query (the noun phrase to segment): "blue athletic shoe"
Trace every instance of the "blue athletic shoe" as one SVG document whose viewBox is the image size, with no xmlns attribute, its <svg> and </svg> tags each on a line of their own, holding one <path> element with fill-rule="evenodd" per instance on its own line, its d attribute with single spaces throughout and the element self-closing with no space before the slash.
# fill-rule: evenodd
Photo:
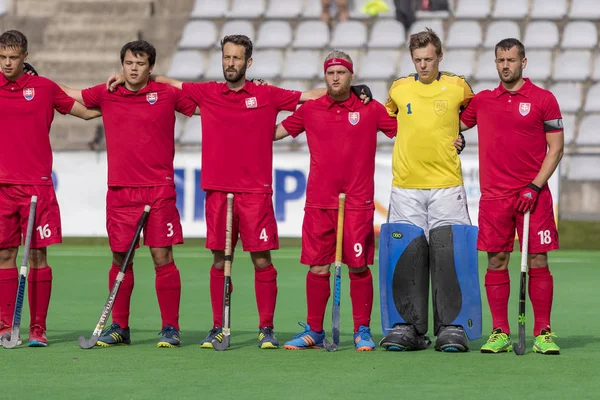
<svg viewBox="0 0 600 400">
<path fill-rule="evenodd" d="M 370 328 L 365 326 L 360 326 L 358 332 L 354 333 L 354 339 L 355 349 L 358 351 L 373 351 L 375 348 L 375 344 L 372 338 Z"/>
<path fill-rule="evenodd" d="M 160 348 L 170 348 L 179 347 L 180 341 L 179 331 L 173 327 L 169 325 L 165 325 L 164 329 L 158 335 L 162 335 L 157 345 Z"/>
<path fill-rule="evenodd" d="M 108 347 L 116 345 L 128 345 L 131 343 L 130 338 L 130 328 L 125 329 L 121 328 L 118 323 L 113 323 L 110 327 L 104 331 L 101 336 L 97 341 L 96 346 L 104 347 Z"/>
<path fill-rule="evenodd" d="M 221 335 L 221 340 L 222 338 L 222 327 L 218 326 L 213 328 L 209 331 L 209 333 L 206 338 L 205 338 L 200 342 L 201 348 L 208 348 L 213 349 L 212 341 L 218 336 L 216 335 Z"/>
<path fill-rule="evenodd" d="M 294 336 L 294 339 L 285 343 L 283 348 L 290 350 L 297 350 L 312 349 L 323 348 L 323 341 L 325 337 L 325 331 L 320 332 L 322 333 L 315 332 L 310 329 L 310 325 L 306 324 L 302 322 L 298 322 L 299 325 L 304 328 L 304 331 Z"/>
<path fill-rule="evenodd" d="M 262 349 L 279 349 L 279 343 L 273 332 L 273 328 L 269 327 L 260 328 L 258 338 L 258 347 Z"/>
</svg>

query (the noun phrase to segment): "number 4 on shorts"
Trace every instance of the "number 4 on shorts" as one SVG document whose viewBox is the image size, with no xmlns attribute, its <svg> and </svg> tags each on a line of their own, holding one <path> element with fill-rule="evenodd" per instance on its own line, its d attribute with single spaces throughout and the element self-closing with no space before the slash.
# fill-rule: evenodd
<svg viewBox="0 0 600 400">
<path fill-rule="evenodd" d="M 265 241 L 263 242 L 267 242 L 269 238 L 266 232 L 266 228 L 263 228 L 261 231 L 259 238 L 259 239 Z"/>
</svg>

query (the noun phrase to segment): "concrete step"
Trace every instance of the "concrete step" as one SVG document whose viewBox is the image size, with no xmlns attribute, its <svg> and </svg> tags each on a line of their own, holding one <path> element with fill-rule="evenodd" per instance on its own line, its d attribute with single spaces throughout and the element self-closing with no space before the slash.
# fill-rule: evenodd
<svg viewBox="0 0 600 400">
<path fill-rule="evenodd" d="M 131 17 L 134 21 L 138 18 L 150 17 L 153 13 L 153 2 L 149 0 L 121 1 L 84 1 L 80 0 L 68 1 L 64 0 L 58 6 L 58 14 L 65 16 L 71 15 L 75 18 L 86 15 L 91 16 L 95 16 L 99 18 L 111 16 Z"/>
<path fill-rule="evenodd" d="M 69 28 L 49 28 L 44 33 L 43 43 L 45 48 L 52 48 L 53 50 L 68 51 L 80 51 L 85 50 L 87 54 L 90 50 L 106 52 L 109 51 L 119 51 L 122 46 L 129 41 L 138 40 L 138 31 L 130 29 L 117 30 L 109 29 L 96 30 Z"/>
<path fill-rule="evenodd" d="M 18 0 L 13 3 L 14 15 L 18 16 L 35 17 L 49 17 L 54 15 L 57 13 L 59 4 L 60 4 L 61 0 Z"/>
</svg>

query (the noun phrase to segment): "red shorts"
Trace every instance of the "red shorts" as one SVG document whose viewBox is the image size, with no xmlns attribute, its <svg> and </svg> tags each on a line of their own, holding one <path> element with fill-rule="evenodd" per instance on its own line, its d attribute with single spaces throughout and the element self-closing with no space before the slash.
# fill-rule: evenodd
<svg viewBox="0 0 600 400">
<path fill-rule="evenodd" d="M 302 240 L 301 263 L 310 266 L 332 264 L 335 260 L 337 223 L 338 210 L 313 208 L 306 207 L 302 230 Z M 374 209 L 364 210 L 345 210 L 343 239 L 342 240 L 342 262 L 350 268 L 358 268 L 373 264 L 375 247 L 374 234 Z"/>
<path fill-rule="evenodd" d="M 145 205 L 150 205 L 151 209 L 143 233 L 145 245 L 151 247 L 166 247 L 176 244 L 183 243 L 183 236 L 179 213 L 176 207 L 176 192 L 174 186 L 165 185 L 152 187 L 109 187 L 106 201 L 107 229 L 111 251 L 117 252 L 126 252 L 130 246 Z M 137 248 L 140 243 L 135 243 Z"/>
<path fill-rule="evenodd" d="M 244 251 L 257 252 L 278 249 L 278 233 L 272 200 L 272 193 L 235 193 L 233 209 L 232 234 L 232 250 L 235 248 L 239 234 Z M 207 191 L 206 195 L 205 208 L 207 231 L 206 248 L 213 250 L 224 250 L 226 235 L 227 193 L 219 191 Z"/>
<path fill-rule="evenodd" d="M 62 243 L 62 234 L 60 212 L 53 185 L 24 185 L 0 184 L 0 249 L 18 247 L 22 242 L 21 238 L 26 236 L 31 196 L 38 195 L 35 220 L 32 235 L 31 248 L 43 248 L 53 244 Z"/>
<path fill-rule="evenodd" d="M 479 222 L 478 249 L 487 252 L 512 252 L 514 243 L 516 229 L 518 236 L 522 237 L 524 214 L 516 210 L 518 195 L 509 198 L 497 199 L 481 199 L 479 206 Z M 540 193 L 534 210 L 530 215 L 529 248 L 529 253 L 545 253 L 559 248 L 559 241 L 554 214 L 551 191 L 545 186 Z"/>
</svg>

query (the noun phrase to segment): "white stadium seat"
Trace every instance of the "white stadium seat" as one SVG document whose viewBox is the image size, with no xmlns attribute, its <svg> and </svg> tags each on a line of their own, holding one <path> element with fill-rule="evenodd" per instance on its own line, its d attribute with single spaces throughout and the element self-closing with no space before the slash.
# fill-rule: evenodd
<svg viewBox="0 0 600 400">
<path fill-rule="evenodd" d="M 374 23 L 372 27 L 368 44 L 368 48 L 390 48 L 399 49 L 405 45 L 405 29 L 402 24 L 394 19 L 377 19 Z"/>
<path fill-rule="evenodd" d="M 525 0 L 503 0 L 499 1 L 495 1 L 495 5 L 494 9 L 492 13 L 492 18 L 497 19 L 521 19 L 525 18 L 528 12 L 529 1 Z"/>
<path fill-rule="evenodd" d="M 549 50 L 535 50 L 533 51 L 527 51 L 526 54 L 528 61 L 527 65 L 523 72 L 523 75 L 530 78 L 534 83 L 538 85 L 543 82 L 537 82 L 546 80 L 551 76 L 552 60 L 552 52 Z"/>
<path fill-rule="evenodd" d="M 523 43 L 526 49 L 551 49 L 558 45 L 559 41 L 559 34 L 557 26 L 553 22 L 547 21 L 534 21 L 526 25 L 525 30 Z"/>
<path fill-rule="evenodd" d="M 584 109 L 585 113 L 600 113 L 600 83 L 596 83 L 588 89 Z"/>
<path fill-rule="evenodd" d="M 295 36 L 292 47 L 300 49 L 321 49 L 327 46 L 330 41 L 330 33 L 328 25 L 321 21 L 309 21 L 301 21 L 296 28 L 295 32 Z"/>
<path fill-rule="evenodd" d="M 492 21 L 488 26 L 484 43 L 484 47 L 487 49 L 493 49 L 500 40 L 507 38 L 515 38 L 520 40 L 521 36 L 519 27 L 517 23 L 512 21 Z"/>
<path fill-rule="evenodd" d="M 357 76 L 361 79 L 380 79 L 385 80 L 390 79 L 396 76 L 396 66 L 398 65 L 398 61 L 400 57 L 400 52 L 397 50 L 369 50 L 363 57 L 359 68 L 360 72 Z"/>
<path fill-rule="evenodd" d="M 322 74 L 322 61 L 319 52 L 306 50 L 297 50 L 288 52 L 285 58 L 283 76 L 287 79 L 313 79 Z"/>
<path fill-rule="evenodd" d="M 598 155 L 585 155 L 583 156 L 578 155 L 570 157 L 570 163 L 567 178 L 574 181 L 599 181 L 598 166 Z"/>
<path fill-rule="evenodd" d="M 600 19 L 600 2 L 597 0 L 572 0 L 569 16 L 570 19 L 596 20 Z"/>
<path fill-rule="evenodd" d="M 182 80 L 188 80 L 193 81 L 198 79 L 204 75 L 206 61 L 203 53 L 193 50 L 182 50 L 184 51 L 179 51 L 173 56 L 170 67 L 167 73 L 167 76 Z"/>
<path fill-rule="evenodd" d="M 447 51 L 444 53 L 444 57 L 440 65 L 440 70 L 449 72 L 458 75 L 462 75 L 467 80 L 471 79 L 474 74 L 475 52 L 474 50 L 456 50 L 452 51 Z"/>
<path fill-rule="evenodd" d="M 398 77 L 403 77 L 417 73 L 416 72 L 415 67 L 412 61 L 412 59 L 409 51 L 405 51 L 407 52 L 402 53 L 398 69 Z"/>
<path fill-rule="evenodd" d="M 305 0 L 304 4 L 304 8 L 302 14 L 302 19 L 320 19 L 322 10 L 321 0 Z M 277 1 L 282 1 L 280 0 L 274 0 Z"/>
<path fill-rule="evenodd" d="M 222 53 L 220 49 L 218 50 L 213 50 L 210 55 L 204 76 L 204 79 L 209 80 L 223 81 L 224 79 L 223 75 L 222 62 Z"/>
<path fill-rule="evenodd" d="M 346 49 L 351 48 L 361 48 L 365 46 L 367 41 L 367 31 L 366 27 L 362 22 L 356 21 L 346 21 L 337 23 L 332 33 L 331 46 L 334 48 Z"/>
<path fill-rule="evenodd" d="M 260 78 L 268 80 L 272 80 L 279 77 L 283 68 L 283 56 L 281 50 L 258 50 L 253 53 L 253 63 L 247 72 L 249 79 L 256 78 Z"/>
<path fill-rule="evenodd" d="M 201 20 L 192 20 L 186 24 L 183 30 L 182 37 L 179 43 L 179 48 L 184 49 L 188 48 L 203 49 L 208 49 L 214 46 L 217 41 L 217 30 L 216 25 L 211 21 Z"/>
<path fill-rule="evenodd" d="M 301 12 L 302 12 L 303 2 L 302 0 L 287 0 L 283 1 L 279 0 L 270 0 L 266 10 L 265 15 L 266 18 L 277 19 L 294 19 L 300 16 Z"/>
<path fill-rule="evenodd" d="M 581 122 L 576 140 L 576 145 L 589 146 L 596 146 L 600 145 L 600 136 L 598 133 L 598 128 L 600 125 L 600 115 L 587 115 Z M 598 165 L 598 162 L 595 163 Z"/>
<path fill-rule="evenodd" d="M 248 36 L 254 43 L 255 37 L 255 31 L 253 26 L 250 21 L 242 20 L 235 20 L 231 21 L 228 21 L 224 23 L 221 29 L 221 36 L 217 42 L 217 47 L 220 47 L 220 40 L 224 37 L 228 35 L 237 35 L 239 34 Z"/>
<path fill-rule="evenodd" d="M 563 18 L 566 14 L 567 10 L 567 0 L 533 0 L 533 3 L 530 15 L 532 19 L 544 19 L 559 20 Z"/>
<path fill-rule="evenodd" d="M 561 47 L 568 50 L 577 49 L 591 49 L 596 47 L 598 43 L 598 34 L 595 24 L 589 21 L 573 21 L 566 24 L 564 29 Z"/>
<path fill-rule="evenodd" d="M 574 50 L 572 51 L 563 51 L 555 58 L 554 69 L 554 74 L 553 78 L 558 81 L 570 80 L 573 81 L 581 81 L 585 80 L 590 76 L 591 70 L 591 53 L 588 51 Z"/>
<path fill-rule="evenodd" d="M 191 17 L 192 19 L 197 18 L 221 18 L 225 16 L 227 9 L 227 1 L 203 0 L 195 0 L 193 10 L 192 8 Z"/>
<path fill-rule="evenodd" d="M 491 10 L 491 4 L 490 0 L 459 0 L 458 5 L 455 11 L 456 18 L 477 19 L 483 19 L 487 18 L 490 14 Z"/>
<path fill-rule="evenodd" d="M 482 32 L 480 24 L 475 21 L 456 21 L 450 26 L 447 39 L 445 45 L 448 49 L 455 48 L 461 48 L 470 49 L 478 47 L 482 44 Z"/>
<path fill-rule="evenodd" d="M 498 74 L 496 68 L 494 50 L 487 50 L 479 55 L 477 65 L 477 69 L 475 73 L 475 78 L 479 81 L 494 81 L 499 79 Z"/>
<path fill-rule="evenodd" d="M 445 38 L 442 20 L 437 19 L 433 20 L 417 20 L 411 27 L 409 31 L 409 35 L 420 32 L 425 30 L 425 28 L 429 28 L 433 30 L 439 37 L 443 44 L 444 40 L 445 42 Z"/>
<path fill-rule="evenodd" d="M 278 86 L 285 89 L 291 90 L 295 90 L 303 92 L 309 90 L 309 81 L 297 80 L 283 80 Z"/>
<path fill-rule="evenodd" d="M 182 135 L 178 142 L 184 145 L 200 145 L 202 142 L 202 137 L 201 116 L 194 115 L 186 121 L 184 126 Z"/>
<path fill-rule="evenodd" d="M 231 9 L 227 12 L 226 16 L 229 18 L 252 19 L 260 18 L 265 12 L 265 0 L 232 0 Z"/>
<path fill-rule="evenodd" d="M 592 75 L 592 79 L 595 81 L 600 81 L 600 54 L 596 56 L 594 63 L 594 71 Z"/>
<path fill-rule="evenodd" d="M 266 21 L 259 26 L 257 34 L 257 40 L 255 46 L 258 49 L 264 48 L 285 49 L 292 43 L 292 29 L 290 25 L 287 21 Z"/>
<path fill-rule="evenodd" d="M 576 114 L 566 114 L 562 114 L 564 133 L 564 145 L 570 145 L 573 141 L 575 135 L 576 121 Z"/>
<path fill-rule="evenodd" d="M 558 83 L 552 86 L 548 89 L 555 95 L 559 104 L 561 111 L 567 113 L 575 113 L 581 108 L 582 100 L 582 90 L 581 85 L 573 83 Z"/>
</svg>

